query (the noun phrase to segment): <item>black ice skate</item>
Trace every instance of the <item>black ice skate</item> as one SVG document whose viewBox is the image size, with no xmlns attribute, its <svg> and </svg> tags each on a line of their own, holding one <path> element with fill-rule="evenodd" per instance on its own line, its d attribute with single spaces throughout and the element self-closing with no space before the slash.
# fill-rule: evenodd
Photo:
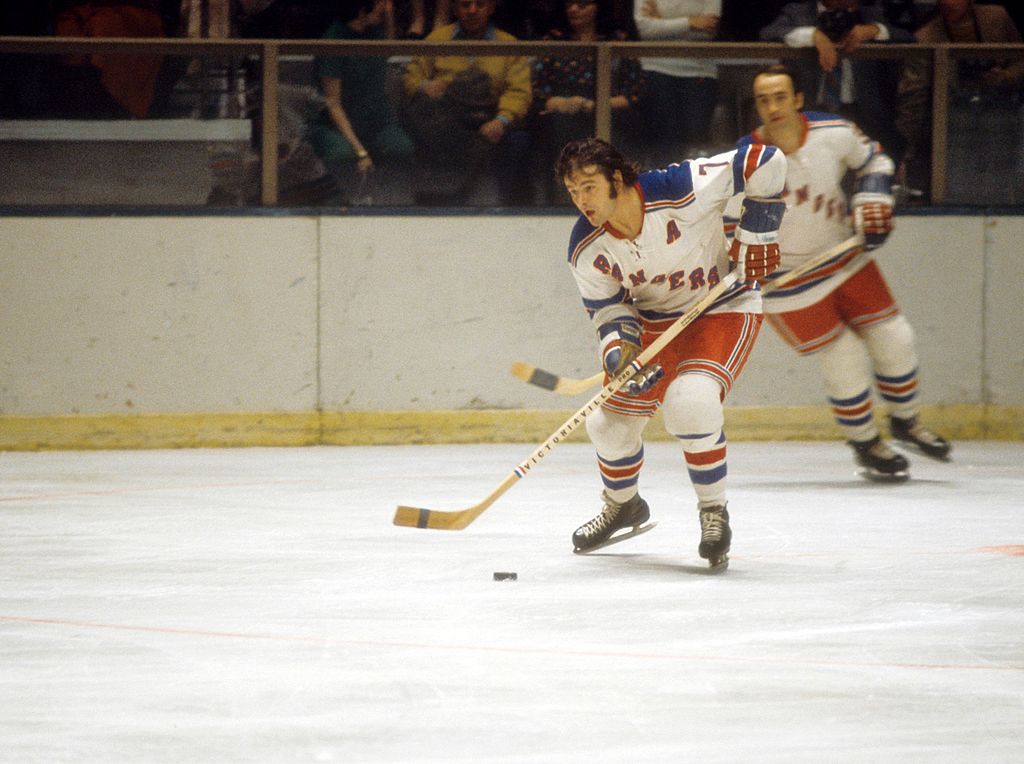
<svg viewBox="0 0 1024 764">
<path fill-rule="evenodd" d="M 948 441 L 929 430 L 918 422 L 916 417 L 905 419 L 889 416 L 890 430 L 893 438 L 903 444 L 931 458 L 941 461 L 948 461 L 951 447 Z"/>
<path fill-rule="evenodd" d="M 606 492 L 602 496 L 605 503 L 600 514 L 576 530 L 573 535 L 574 553 L 585 554 L 646 532 L 652 529 L 657 523 L 647 523 L 649 516 L 649 506 L 638 494 L 626 502 L 619 504 L 608 497 Z"/>
<path fill-rule="evenodd" d="M 880 482 L 903 482 L 909 478 L 908 461 L 902 456 L 896 453 L 879 437 L 875 437 L 867 441 L 848 441 L 849 445 L 854 449 L 856 462 L 864 469 L 860 473 L 868 479 Z"/>
<path fill-rule="evenodd" d="M 731 543 L 731 529 L 729 525 L 729 516 L 725 505 L 719 505 L 700 509 L 701 539 L 698 550 L 701 558 L 707 559 L 712 570 L 723 570 L 728 567 L 728 554 Z"/>
</svg>

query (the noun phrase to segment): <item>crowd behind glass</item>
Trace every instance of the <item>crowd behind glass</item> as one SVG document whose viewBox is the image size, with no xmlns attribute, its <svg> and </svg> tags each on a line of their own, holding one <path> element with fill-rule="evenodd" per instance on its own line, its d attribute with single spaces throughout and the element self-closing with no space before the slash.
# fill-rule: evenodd
<svg viewBox="0 0 1024 764">
<path fill-rule="evenodd" d="M 617 41 L 770 42 L 810 49 L 798 66 L 808 108 L 842 114 L 880 141 L 898 165 L 903 204 L 927 204 L 931 161 L 931 68 L 928 59 L 851 59 L 844 55 L 866 45 L 924 42 L 1020 42 L 1021 4 L 959 0 L 823 0 L 744 2 L 737 0 L 74 0 L 8 0 L 0 11 L 1 35 L 330 39 Z M 549 170 L 561 144 L 594 131 L 596 57 L 576 54 L 531 56 L 295 56 L 282 63 L 279 96 L 279 198 L 284 205 L 551 206 L 569 203 Z M 259 202 L 259 57 L 231 59 L 99 54 L 60 57 L 5 55 L 0 69 L 0 119 L 85 119 L 250 118 L 254 127 L 251 145 L 211 149 L 209 206 L 242 206 Z M 751 76 L 768 61 L 615 57 L 611 84 L 612 140 L 650 167 L 725 150 L 756 125 L 749 92 Z M 1024 57 L 1003 59 L 959 61 L 951 88 L 948 154 L 949 201 L 1024 204 L 1022 92 Z"/>
</svg>

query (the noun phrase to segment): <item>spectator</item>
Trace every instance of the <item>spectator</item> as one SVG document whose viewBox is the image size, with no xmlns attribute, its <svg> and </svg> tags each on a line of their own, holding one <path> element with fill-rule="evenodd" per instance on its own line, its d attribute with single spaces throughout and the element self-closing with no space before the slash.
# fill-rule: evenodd
<svg viewBox="0 0 1024 764">
<path fill-rule="evenodd" d="M 383 56 L 337 56 L 321 59 L 318 68 L 326 105 L 310 128 L 309 139 L 317 154 L 339 181 L 342 188 L 363 188 L 364 192 L 354 196 L 364 198 L 378 164 L 384 161 L 407 163 L 413 155 L 412 143 L 399 124 L 386 93 L 387 61 Z M 337 0 L 337 17 L 325 34 L 324 39 L 345 40 L 379 39 L 392 10 L 391 0 Z"/>
<path fill-rule="evenodd" d="M 507 0 L 503 2 L 496 0 L 493 21 L 496 26 L 508 32 L 518 39 L 533 39 L 541 37 L 552 25 L 560 0 Z M 435 29 L 450 22 L 452 5 L 458 0 L 436 0 L 434 17 Z M 410 0 L 414 5 L 418 0 Z"/>
<path fill-rule="evenodd" d="M 322 110 L 325 106 L 322 96 L 312 88 L 281 84 L 278 90 L 278 138 L 277 147 L 279 204 L 283 206 L 309 206 L 338 201 L 339 188 L 333 176 L 328 173 L 307 139 L 306 119 L 309 113 Z M 210 147 L 210 168 L 214 184 L 205 203 L 212 206 L 227 206 L 260 205 L 262 167 L 260 151 L 262 139 L 260 109 L 251 112 L 254 127 L 251 146 L 241 150 L 232 145 L 215 145 Z"/>
<path fill-rule="evenodd" d="M 993 183 L 1000 188 L 989 201 L 996 203 L 1021 203 L 1024 199 L 1018 191 L 1015 199 L 1006 198 L 1004 191 L 1020 188 L 1020 180 L 1007 179 L 1006 174 L 1013 167 L 1005 158 L 1019 156 L 1022 124 L 1020 91 L 1024 78 L 1024 59 L 1005 61 L 960 61 L 952 91 L 950 115 L 952 126 L 963 121 L 965 130 L 949 130 L 948 166 L 957 168 L 957 179 L 975 200 Z M 909 59 L 900 83 L 897 125 L 907 144 L 898 176 L 903 187 L 915 190 L 923 197 L 930 184 L 931 148 L 931 65 L 929 59 Z M 971 0 L 938 0 L 936 15 L 916 32 L 916 39 L 922 43 L 1021 43 L 1021 34 L 1003 7 L 998 5 L 977 5 Z M 984 135 L 988 151 L 979 151 L 977 135 Z"/>
<path fill-rule="evenodd" d="M 593 134 L 596 78 L 596 61 L 593 55 L 574 57 L 545 55 L 535 61 L 533 69 L 534 115 L 535 134 L 539 139 L 543 169 L 540 176 L 545 180 L 545 201 L 550 204 L 555 202 L 558 183 L 550 171 L 561 147 L 573 140 Z M 626 31 L 614 30 L 610 4 L 605 0 L 562 0 L 554 27 L 545 36 L 545 40 L 603 41 L 628 39 Z M 642 90 L 643 73 L 636 59 L 616 58 L 610 103 L 613 121 L 613 132 L 619 145 L 635 144 L 639 134 L 639 116 L 637 108 Z"/>
<path fill-rule="evenodd" d="M 718 95 L 717 66 L 705 59 L 665 58 L 642 58 L 641 62 L 646 76 L 646 93 L 642 105 L 654 155 L 648 158 L 653 166 L 663 166 L 687 156 L 706 154 L 710 137 L 710 127 Z M 716 37 L 721 13 L 721 0 L 636 0 L 633 14 L 641 40 L 658 41 L 675 40 L 707 43 Z"/>
<path fill-rule="evenodd" d="M 805 0 L 786 4 L 777 18 L 760 32 L 761 40 L 782 42 L 791 47 L 813 47 L 817 49 L 818 71 L 796 66 L 797 73 L 806 83 L 816 83 L 806 94 L 808 107 L 840 114 L 853 120 L 867 133 L 881 142 L 891 157 L 902 157 L 902 140 L 894 125 L 898 83 L 902 66 L 897 62 L 875 59 L 859 59 L 855 61 L 845 57 L 869 43 L 899 43 L 914 42 L 913 36 L 904 29 L 887 23 L 881 7 L 864 5 L 858 0 Z"/>
<path fill-rule="evenodd" d="M 417 57 L 410 62 L 403 77 L 404 92 L 403 123 L 415 146 L 417 154 L 415 188 L 417 202 L 421 204 L 465 203 L 486 163 L 493 157 L 501 166 L 497 176 L 503 204 L 526 204 L 530 192 L 526 168 L 527 134 L 520 128 L 531 103 L 530 67 L 526 56 L 467 56 L 447 55 Z M 472 40 L 512 41 L 516 39 L 490 22 L 495 0 L 454 0 L 458 22 L 439 28 L 426 37 L 428 41 Z"/>
<path fill-rule="evenodd" d="M 146 117 L 153 102 L 157 78 L 162 62 L 162 56 L 140 54 L 96 53 L 63 57 L 56 85 L 60 93 L 64 116 L 91 117 Z M 134 38 L 163 37 L 165 33 L 157 0 L 67 0 L 56 4 L 54 30 L 57 37 L 129 37 Z"/>
</svg>

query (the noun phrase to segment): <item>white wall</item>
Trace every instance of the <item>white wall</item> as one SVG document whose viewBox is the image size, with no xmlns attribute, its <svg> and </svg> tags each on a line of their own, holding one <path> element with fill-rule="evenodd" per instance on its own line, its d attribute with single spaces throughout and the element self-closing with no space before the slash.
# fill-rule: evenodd
<svg viewBox="0 0 1024 764">
<path fill-rule="evenodd" d="M 570 216 L 397 216 L 305 217 L 0 217 L 0 415 L 26 415 L 345 410 L 418 410 L 568 407 L 572 402 L 523 384 L 507 372 L 517 358 L 571 376 L 587 376 L 598 370 L 593 336 L 565 262 Z M 1020 310 L 1019 242 L 1024 240 L 1023 217 L 899 216 L 897 231 L 878 258 L 918 335 L 924 403 L 1024 405 L 1024 319 Z M 729 402 L 737 406 L 819 405 L 824 394 L 813 361 L 795 357 L 767 328 Z"/>
</svg>

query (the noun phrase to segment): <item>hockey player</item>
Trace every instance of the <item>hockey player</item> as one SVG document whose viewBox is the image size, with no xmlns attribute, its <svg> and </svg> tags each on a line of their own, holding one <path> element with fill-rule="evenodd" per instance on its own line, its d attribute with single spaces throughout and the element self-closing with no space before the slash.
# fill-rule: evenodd
<svg viewBox="0 0 1024 764">
<path fill-rule="evenodd" d="M 786 160 L 780 151 L 760 144 L 704 159 L 690 160 L 638 175 L 637 165 L 625 159 L 614 146 L 593 137 L 566 144 L 555 168 L 581 215 L 571 233 L 567 257 L 586 309 L 596 327 L 606 379 L 619 375 L 662 330 L 706 295 L 734 263 L 742 282 L 691 324 L 585 422 L 588 434 L 596 448 L 605 504 L 599 514 L 576 530 L 572 538 L 576 552 L 587 552 L 643 531 L 650 508 L 638 492 L 638 479 L 644 459 L 642 434 L 650 418 L 661 405 L 667 430 L 681 441 L 689 476 L 697 496 L 701 534 L 699 553 L 714 568 L 727 566 L 731 537 L 726 500 L 726 443 L 722 403 L 749 356 L 762 322 L 760 294 L 754 285 L 778 267 L 780 256 L 776 238 L 784 206 L 782 199 Z M 720 223 L 727 202 L 736 193 L 745 193 L 745 204 L 730 251 Z"/>
<path fill-rule="evenodd" d="M 777 276 L 849 238 L 855 230 L 864 235 L 864 247 L 854 247 L 783 288 L 772 291 L 764 296 L 764 310 L 770 325 L 801 355 L 818 357 L 832 411 L 866 477 L 896 482 L 908 478 L 908 462 L 881 438 L 873 413 L 872 390 L 875 386 L 888 408 L 891 437 L 932 458 L 947 460 L 951 445 L 918 422 L 918 365 L 912 328 L 898 307 L 870 252 L 883 244 L 893 227 L 891 184 L 894 166 L 879 144 L 864 136 L 853 123 L 828 113 L 802 112 L 803 96 L 792 70 L 778 63 L 761 71 L 753 78 L 754 105 L 763 124 L 737 145 L 743 151 L 755 146 L 776 146 L 787 155 L 786 214 L 778 236 L 784 258 Z M 840 184 L 853 172 L 852 213 Z M 730 213 L 739 207 L 734 200 Z"/>
</svg>

